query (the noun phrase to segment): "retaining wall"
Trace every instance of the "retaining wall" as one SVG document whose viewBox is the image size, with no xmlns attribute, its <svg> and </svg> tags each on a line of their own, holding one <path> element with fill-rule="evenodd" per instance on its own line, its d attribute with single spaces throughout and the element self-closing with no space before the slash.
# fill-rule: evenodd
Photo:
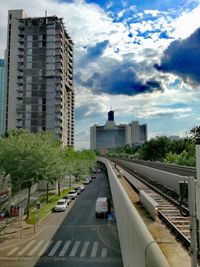
<svg viewBox="0 0 200 267">
<path fill-rule="evenodd" d="M 121 160 L 119 160 L 119 162 L 123 162 L 126 166 L 151 179 L 156 181 L 174 191 L 178 194 L 179 194 L 179 181 L 187 181 L 187 177 L 171 173 L 153 168 L 146 166 L 138 164 L 125 161 Z"/>
</svg>

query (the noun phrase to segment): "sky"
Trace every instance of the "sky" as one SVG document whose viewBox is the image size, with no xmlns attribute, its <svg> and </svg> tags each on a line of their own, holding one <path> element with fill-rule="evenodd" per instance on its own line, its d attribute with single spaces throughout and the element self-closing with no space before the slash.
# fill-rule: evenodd
<svg viewBox="0 0 200 267">
<path fill-rule="evenodd" d="M 148 139 L 156 136 L 165 135 L 169 136 L 176 135 L 183 137 L 194 127 L 200 124 L 200 19 L 200 0 L 119 0 L 115 1 L 95 0 L 0 0 L 0 34 L 1 38 L 0 47 L 0 57 L 3 57 L 6 44 L 7 12 L 11 9 L 24 9 L 28 16 L 45 16 L 45 9 L 48 15 L 56 15 L 64 19 L 67 31 L 75 43 L 74 50 L 74 77 L 75 99 L 75 149 L 90 148 L 90 126 L 95 124 L 104 125 L 107 119 L 107 113 L 111 108 L 115 113 L 115 120 L 117 124 L 137 121 L 141 124 L 146 123 L 148 128 Z"/>
</svg>

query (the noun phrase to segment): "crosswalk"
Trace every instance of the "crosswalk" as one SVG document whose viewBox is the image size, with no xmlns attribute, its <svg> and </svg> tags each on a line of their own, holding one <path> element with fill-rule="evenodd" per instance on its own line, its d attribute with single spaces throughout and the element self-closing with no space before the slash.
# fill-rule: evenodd
<svg viewBox="0 0 200 267">
<path fill-rule="evenodd" d="M 108 253 L 107 248 L 102 248 L 98 241 L 75 241 L 69 240 L 65 241 L 61 240 L 47 240 L 49 241 L 41 240 L 39 241 L 35 239 L 30 241 L 22 246 L 15 247 L 9 251 L 6 255 L 9 257 L 11 256 L 24 257 L 43 257 L 41 256 L 48 257 L 67 257 L 71 258 L 75 257 L 84 258 L 106 258 Z"/>
</svg>

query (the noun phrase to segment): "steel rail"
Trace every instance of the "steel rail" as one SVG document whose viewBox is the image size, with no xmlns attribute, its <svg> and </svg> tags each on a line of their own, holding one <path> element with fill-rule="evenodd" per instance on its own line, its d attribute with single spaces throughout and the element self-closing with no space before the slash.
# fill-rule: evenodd
<svg viewBox="0 0 200 267">
<path fill-rule="evenodd" d="M 137 174 L 132 170 L 122 164 L 122 163 L 112 159 L 113 163 L 114 162 L 129 173 L 129 174 L 133 175 L 135 179 L 137 179 L 141 182 L 143 183 L 149 188 L 154 192 L 163 198 L 166 202 L 171 204 L 167 205 L 169 210 L 169 205 L 171 205 L 171 207 L 174 207 L 173 212 L 175 213 L 173 218 L 176 220 L 180 215 L 179 208 L 179 203 L 171 190 L 171 193 L 170 190 L 162 185 L 161 185 L 157 183 L 152 184 L 152 180 L 137 173 Z M 169 214 L 168 216 L 164 213 L 166 212 L 165 208 L 161 208 L 161 203 L 162 199 L 158 200 L 157 198 L 156 200 L 158 203 L 158 216 L 165 224 L 174 234 L 176 237 L 189 252 L 190 248 L 190 241 L 188 237 L 179 229 L 178 229 L 177 225 L 179 221 L 177 219 L 177 224 L 171 220 L 169 218 Z M 181 217 L 183 218 L 183 226 L 187 229 L 188 228 L 189 230 L 189 216 L 188 218 L 187 216 L 188 220 L 184 220 L 185 217 Z M 131 183 L 124 175 L 124 177 L 134 189 L 138 192 L 141 190 L 134 185 L 136 184 Z M 185 207 L 183 207 L 184 211 L 189 213 L 189 210 Z M 147 194 L 152 194 L 149 190 Z M 169 196 L 169 194 L 171 194 L 174 196 Z M 156 196 L 155 196 L 151 198 L 156 198 Z"/>
</svg>

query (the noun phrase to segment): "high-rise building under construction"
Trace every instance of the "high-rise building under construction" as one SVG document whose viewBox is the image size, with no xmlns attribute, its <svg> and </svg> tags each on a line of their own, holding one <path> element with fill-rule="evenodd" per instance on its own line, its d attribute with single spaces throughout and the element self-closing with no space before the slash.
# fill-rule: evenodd
<svg viewBox="0 0 200 267">
<path fill-rule="evenodd" d="M 66 30 L 64 24 L 63 19 L 56 16 L 47 16 L 47 14 L 43 17 L 28 17 L 23 10 L 10 10 L 8 13 L 8 29 L 7 40 L 6 63 L 6 115 L 5 126 L 6 131 L 17 128 L 23 128 L 32 132 L 51 131 L 59 138 L 64 146 L 74 146 L 74 99 L 73 76 L 73 42 Z"/>
</svg>

